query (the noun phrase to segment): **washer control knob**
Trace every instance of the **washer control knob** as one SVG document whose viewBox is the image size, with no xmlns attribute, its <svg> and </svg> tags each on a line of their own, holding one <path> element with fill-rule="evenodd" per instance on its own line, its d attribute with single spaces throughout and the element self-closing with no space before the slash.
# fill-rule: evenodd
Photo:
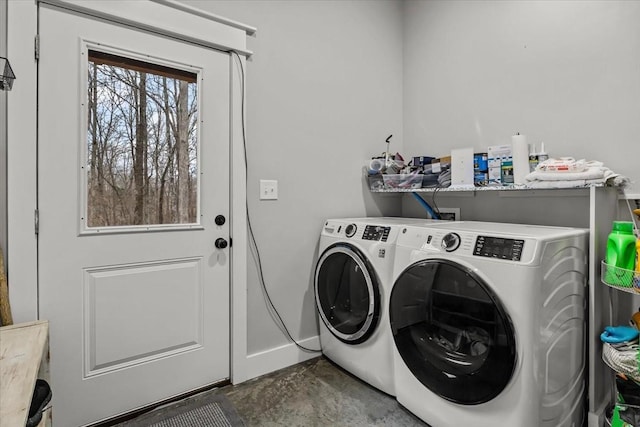
<svg viewBox="0 0 640 427">
<path fill-rule="evenodd" d="M 354 224 L 350 224 L 346 227 L 345 232 L 346 236 L 350 238 L 350 237 L 354 236 L 357 230 L 357 226 Z"/>
<path fill-rule="evenodd" d="M 444 250 L 448 252 L 452 252 L 456 250 L 460 246 L 461 240 L 459 235 L 455 233 L 448 233 L 443 237 L 441 245 Z"/>
</svg>

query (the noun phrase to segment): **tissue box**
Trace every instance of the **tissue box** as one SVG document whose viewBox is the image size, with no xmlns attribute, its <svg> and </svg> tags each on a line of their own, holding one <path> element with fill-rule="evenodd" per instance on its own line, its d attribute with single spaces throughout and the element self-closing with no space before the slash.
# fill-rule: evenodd
<svg viewBox="0 0 640 427">
<path fill-rule="evenodd" d="M 412 189 L 421 188 L 422 186 L 423 174 L 383 174 L 382 177 L 383 177 L 384 187 L 387 189 Z"/>
<path fill-rule="evenodd" d="M 489 185 L 501 185 L 513 183 L 512 147 L 509 145 L 489 146 L 487 154 L 488 176 Z"/>
</svg>

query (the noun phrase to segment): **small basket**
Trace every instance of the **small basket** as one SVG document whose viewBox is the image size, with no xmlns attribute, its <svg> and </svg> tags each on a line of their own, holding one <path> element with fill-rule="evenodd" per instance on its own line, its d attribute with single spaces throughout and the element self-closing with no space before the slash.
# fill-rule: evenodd
<svg viewBox="0 0 640 427">
<path fill-rule="evenodd" d="M 640 272 L 629 270 L 606 264 L 603 260 L 601 263 L 601 279 L 603 283 L 613 288 L 623 291 L 636 294 L 640 294 Z"/>
<path fill-rule="evenodd" d="M 616 426 L 640 426 L 636 420 L 640 420 L 640 406 L 617 402 L 607 410 L 605 417 L 605 426 L 609 427 Z"/>
<path fill-rule="evenodd" d="M 603 343 L 602 358 L 605 363 L 612 369 L 617 372 L 624 374 L 638 382 L 640 382 L 640 347 L 636 342 L 635 344 L 613 345 L 609 343 Z"/>
</svg>

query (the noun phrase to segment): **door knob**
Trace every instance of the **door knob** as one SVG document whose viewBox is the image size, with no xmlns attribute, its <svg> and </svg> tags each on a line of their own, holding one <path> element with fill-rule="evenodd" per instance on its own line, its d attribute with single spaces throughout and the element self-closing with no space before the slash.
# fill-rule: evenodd
<svg viewBox="0 0 640 427">
<path fill-rule="evenodd" d="M 221 215 L 217 215 L 214 220 L 216 224 L 216 225 L 221 226 L 226 222 L 226 220 L 225 216 Z"/>
<path fill-rule="evenodd" d="M 228 245 L 228 241 L 223 238 L 219 238 L 215 240 L 215 247 L 219 249 L 223 249 L 227 247 Z"/>
</svg>

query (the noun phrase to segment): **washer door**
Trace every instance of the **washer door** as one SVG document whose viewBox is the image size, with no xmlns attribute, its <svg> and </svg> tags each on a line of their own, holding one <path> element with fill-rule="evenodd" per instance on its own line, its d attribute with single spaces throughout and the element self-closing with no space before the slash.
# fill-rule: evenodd
<svg viewBox="0 0 640 427">
<path fill-rule="evenodd" d="M 334 336 L 346 343 L 357 344 L 366 340 L 373 332 L 378 322 L 380 303 L 379 285 L 376 273 L 367 258 L 360 250 L 346 243 L 340 243 L 328 247 L 320 258 L 316 266 L 315 283 L 316 303 L 321 319 Z"/>
<path fill-rule="evenodd" d="M 516 351 L 514 330 L 510 319 L 499 300 L 481 278 L 471 270 L 452 261 L 440 259 L 431 259 L 418 262 L 405 269 L 394 284 L 390 299 L 390 323 L 396 347 L 407 367 L 420 382 L 434 393 L 452 402 L 470 405 L 484 403 L 496 397 L 508 384 L 513 374 L 516 362 Z"/>
</svg>

